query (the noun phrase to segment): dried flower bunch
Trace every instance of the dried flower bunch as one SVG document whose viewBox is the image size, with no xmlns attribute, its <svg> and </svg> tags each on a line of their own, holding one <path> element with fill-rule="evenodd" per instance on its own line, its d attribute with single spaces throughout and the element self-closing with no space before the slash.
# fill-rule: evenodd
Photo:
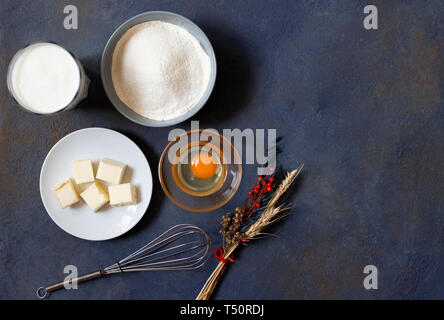
<svg viewBox="0 0 444 320">
<path fill-rule="evenodd" d="M 233 216 L 229 213 L 222 217 L 221 223 L 222 227 L 220 231 L 223 237 L 223 250 L 219 248 L 215 250 L 222 254 L 217 257 L 220 261 L 207 281 L 196 299 L 199 300 L 207 300 L 209 299 L 226 267 L 227 262 L 232 261 L 232 255 L 236 248 L 242 243 L 265 236 L 264 230 L 269 226 L 286 216 L 289 208 L 284 202 L 289 189 L 303 168 L 303 164 L 296 169 L 283 176 L 279 170 L 274 170 L 272 174 L 264 176 L 259 176 L 255 182 L 253 188 L 248 192 L 248 196 L 241 206 L 237 207 Z"/>
<path fill-rule="evenodd" d="M 274 192 L 276 187 L 282 180 L 281 170 L 277 169 L 270 169 L 271 175 L 258 176 L 252 188 L 248 193 L 248 197 L 244 201 L 241 206 L 235 208 L 234 216 L 229 213 L 222 217 L 221 223 L 222 227 L 220 231 L 223 237 L 223 245 L 224 249 L 228 245 L 248 241 L 245 232 L 250 225 L 254 223 L 267 206 Z"/>
<path fill-rule="evenodd" d="M 224 243 L 224 248 L 226 244 L 230 244 L 240 242 L 245 236 L 245 234 L 240 232 L 241 227 L 244 214 L 244 211 L 239 207 L 237 207 L 234 217 L 231 217 L 230 213 L 227 213 L 222 219 L 221 223 L 223 227 L 219 232 L 223 235 Z"/>
</svg>

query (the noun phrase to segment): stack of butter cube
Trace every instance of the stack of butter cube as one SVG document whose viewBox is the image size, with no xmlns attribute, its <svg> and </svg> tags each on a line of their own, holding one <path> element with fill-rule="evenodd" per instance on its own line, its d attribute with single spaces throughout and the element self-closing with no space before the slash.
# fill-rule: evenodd
<svg viewBox="0 0 444 320">
<path fill-rule="evenodd" d="M 126 169 L 126 164 L 110 159 L 102 159 L 99 163 L 96 176 L 94 176 L 93 164 L 91 160 L 81 160 L 73 162 L 75 181 L 77 185 L 83 185 L 90 184 L 79 196 L 76 188 L 71 178 L 54 189 L 55 194 L 62 208 L 66 208 L 80 201 L 80 196 L 95 213 L 97 211 L 109 202 L 111 206 L 129 205 L 137 203 L 136 188 L 130 183 L 121 183 Z M 108 183 L 108 192 L 95 180 L 97 179 Z"/>
</svg>

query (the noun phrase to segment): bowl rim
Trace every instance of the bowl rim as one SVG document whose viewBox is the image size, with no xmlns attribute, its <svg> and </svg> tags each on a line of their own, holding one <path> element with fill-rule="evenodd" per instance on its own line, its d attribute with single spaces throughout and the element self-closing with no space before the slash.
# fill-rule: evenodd
<svg viewBox="0 0 444 320">
<path fill-rule="evenodd" d="M 167 11 L 147 11 L 136 15 L 128 19 L 119 25 L 113 32 L 107 41 L 102 53 L 101 60 L 101 66 L 100 70 L 102 85 L 108 99 L 117 111 L 130 120 L 138 124 L 149 127 L 165 127 L 172 126 L 185 121 L 189 119 L 202 109 L 207 102 L 215 86 L 217 71 L 217 61 L 213 46 L 207 36 L 199 26 L 189 19 L 179 14 Z M 112 78 L 106 77 L 106 68 L 111 68 L 113 51 L 117 42 L 112 47 L 112 42 L 115 41 L 119 34 L 128 30 L 132 27 L 128 27 L 133 21 L 142 17 L 154 15 L 158 15 L 162 15 L 175 17 L 195 27 L 201 34 L 203 41 L 207 43 L 209 51 L 204 50 L 208 55 L 210 59 L 211 69 L 210 77 L 207 88 L 199 101 L 189 110 L 185 114 L 170 120 L 155 120 L 140 116 L 150 121 L 150 123 L 147 123 L 134 118 L 125 112 L 118 104 L 122 104 L 126 108 L 133 110 L 119 99 L 113 85 Z M 111 55 L 110 60 L 109 58 L 110 64 L 105 64 L 105 56 Z M 119 101 L 114 101 L 111 95 L 115 95 Z M 192 34 L 201 45 L 203 43 Z M 111 85 L 106 85 L 106 78 Z M 145 20 L 148 21 L 155 21 L 153 20 Z"/>
<path fill-rule="evenodd" d="M 162 173 L 163 161 L 166 155 L 172 144 L 177 142 L 179 138 L 186 135 L 190 135 L 194 132 L 199 132 L 199 134 L 204 131 L 209 131 L 209 129 L 196 129 L 194 130 L 190 130 L 178 135 L 171 140 L 166 146 L 163 151 L 159 160 L 158 169 L 158 175 L 161 186 L 164 192 L 168 197 L 174 203 L 178 206 L 189 211 L 196 212 L 208 212 L 213 211 L 223 206 L 230 201 L 237 192 L 240 186 L 243 171 L 241 162 L 239 160 L 238 168 L 239 166 L 239 178 L 230 195 L 226 199 L 219 203 L 211 207 L 205 208 L 193 208 L 183 204 L 175 199 L 172 195 L 168 190 L 165 184 Z M 234 152 L 233 154 L 236 158 L 240 160 L 240 157 L 236 149 L 231 142 L 222 135 L 216 133 L 221 137 L 223 141 L 229 144 Z M 210 131 L 214 133 L 214 131 Z"/>
</svg>

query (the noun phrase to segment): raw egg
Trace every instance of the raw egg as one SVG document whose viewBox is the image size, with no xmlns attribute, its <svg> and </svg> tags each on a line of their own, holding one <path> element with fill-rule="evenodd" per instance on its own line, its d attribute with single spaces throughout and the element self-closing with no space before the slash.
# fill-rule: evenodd
<svg viewBox="0 0 444 320">
<path fill-rule="evenodd" d="M 202 179 L 208 179 L 214 176 L 217 170 L 218 166 L 217 162 L 212 155 L 206 152 L 200 152 L 194 156 L 191 162 L 191 171 L 197 178 Z"/>
</svg>

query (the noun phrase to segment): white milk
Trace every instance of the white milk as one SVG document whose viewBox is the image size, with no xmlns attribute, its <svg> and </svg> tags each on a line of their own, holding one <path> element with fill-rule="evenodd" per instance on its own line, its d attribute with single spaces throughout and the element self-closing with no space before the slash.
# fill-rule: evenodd
<svg viewBox="0 0 444 320">
<path fill-rule="evenodd" d="M 13 66 L 10 79 L 15 98 L 24 107 L 35 113 L 47 114 L 55 112 L 60 110 L 67 106 L 74 98 L 80 86 L 80 69 L 72 55 L 65 49 L 55 44 L 49 43 L 36 43 L 24 49 L 18 57 Z"/>
</svg>

